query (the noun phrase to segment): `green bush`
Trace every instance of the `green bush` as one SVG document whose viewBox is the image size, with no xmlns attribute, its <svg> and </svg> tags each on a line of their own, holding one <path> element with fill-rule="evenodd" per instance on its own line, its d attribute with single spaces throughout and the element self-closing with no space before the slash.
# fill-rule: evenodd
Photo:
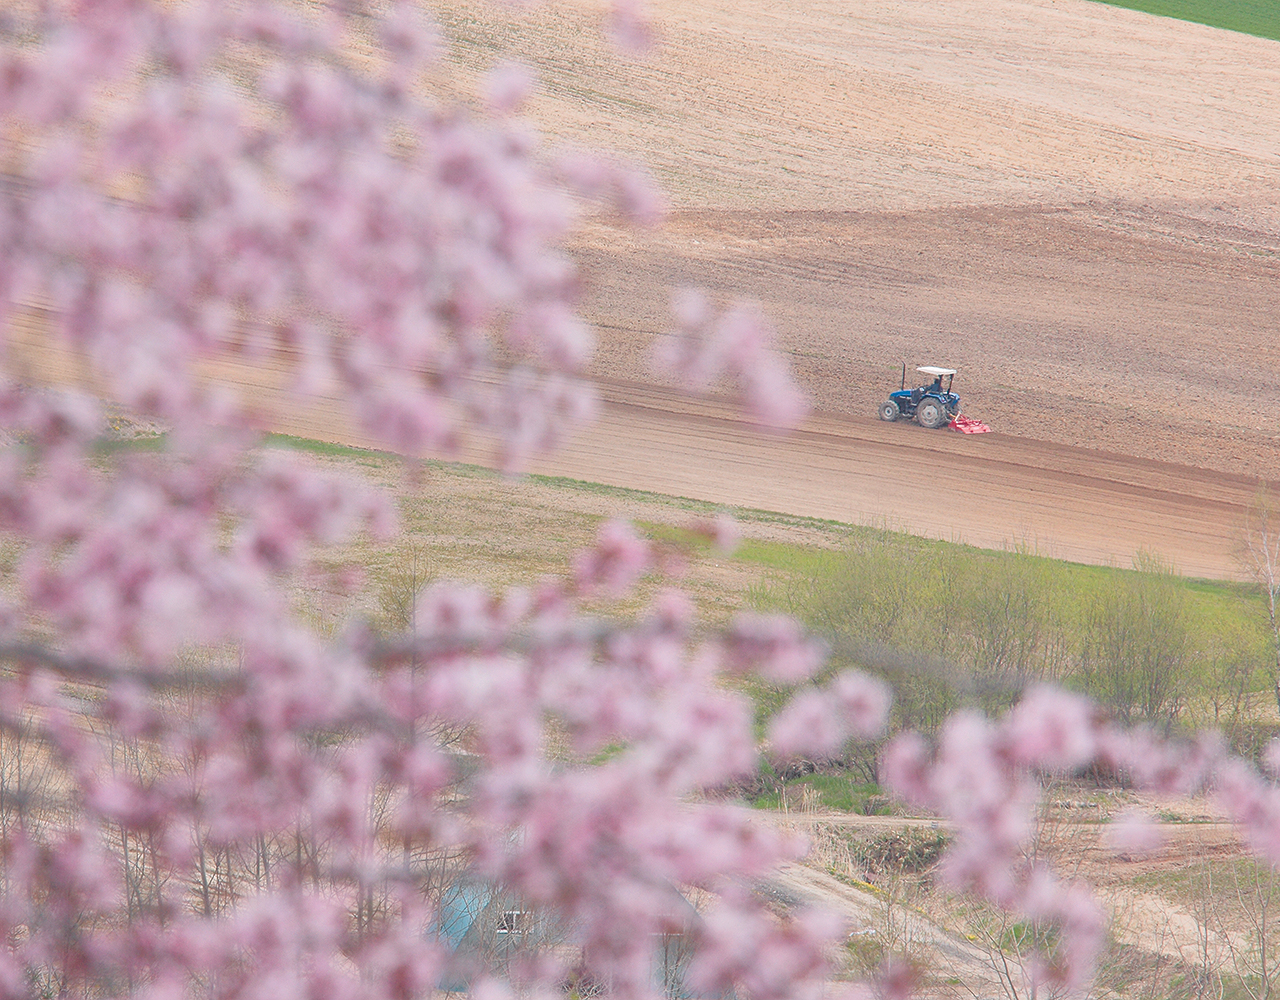
<svg viewBox="0 0 1280 1000">
<path fill-rule="evenodd" d="M 1189 694 L 1187 669 L 1191 640 L 1188 627 L 1187 596 L 1169 564 L 1142 553 L 1134 565 L 1138 572 L 1110 577 L 1090 598 L 1080 641 L 1081 651 L 1077 676 L 1082 686 L 1103 704 L 1109 706 L 1128 726 L 1139 719 L 1173 721 Z"/>
<path fill-rule="evenodd" d="M 870 876 L 916 875 L 927 873 L 933 869 L 950 843 L 949 834 L 939 830 L 908 827 L 902 829 L 884 832 L 867 839 L 850 839 L 850 857 Z"/>
<path fill-rule="evenodd" d="M 817 810 L 865 815 L 879 815 L 889 812 L 889 801 L 878 784 L 857 782 L 846 774 L 812 773 L 774 783 L 772 787 L 761 787 L 751 798 L 751 803 L 755 808 L 780 809 L 785 805 L 791 810 L 808 805 Z"/>
<path fill-rule="evenodd" d="M 1022 551 L 996 552 L 879 531 L 854 531 L 841 551 L 787 551 L 774 545 L 760 561 L 770 569 L 766 580 L 749 593 L 758 609 L 791 613 L 830 642 L 832 671 L 852 666 L 886 677 L 896 691 L 892 727 L 933 731 L 952 710 L 966 704 L 997 713 L 1015 701 L 1028 685 L 1047 680 L 1083 691 L 1123 720 L 1153 722 L 1165 727 L 1212 723 L 1225 727 L 1232 741 L 1252 739 L 1251 730 L 1265 708 L 1267 639 L 1261 627 L 1254 594 L 1236 584 L 1185 580 L 1156 555 L 1140 554 L 1131 570 L 1071 564 Z M 876 746 L 852 750 L 846 761 L 874 779 Z M 762 727 L 786 698 L 785 690 L 758 691 Z"/>
</svg>

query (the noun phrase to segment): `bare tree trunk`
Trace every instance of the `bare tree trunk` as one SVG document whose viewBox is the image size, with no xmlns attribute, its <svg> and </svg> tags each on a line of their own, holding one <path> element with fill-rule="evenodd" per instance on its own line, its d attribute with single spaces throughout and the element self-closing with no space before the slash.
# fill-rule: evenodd
<svg viewBox="0 0 1280 1000">
<path fill-rule="evenodd" d="M 268 847 L 265 836 L 260 833 L 257 838 L 257 854 L 255 858 L 255 879 L 256 887 L 260 892 L 265 888 L 269 888 L 271 875 L 270 868 L 270 861 L 268 853 Z"/>
<path fill-rule="evenodd" d="M 1277 613 L 1277 604 L 1280 599 L 1280 512 L 1264 486 L 1256 496 L 1253 504 L 1246 516 L 1243 553 L 1245 566 L 1262 591 L 1266 606 L 1274 653 L 1273 686 L 1278 711 L 1280 708 L 1280 618 Z"/>
<path fill-rule="evenodd" d="M 203 839 L 197 835 L 198 867 L 199 887 L 204 917 L 211 917 L 213 913 L 209 880 L 207 868 L 207 859 Z"/>
<path fill-rule="evenodd" d="M 1271 972 L 1268 962 L 1269 915 L 1270 891 L 1265 894 L 1259 892 L 1259 920 L 1258 925 L 1260 989 L 1259 994 L 1260 1000 L 1267 1000 L 1271 993 L 1270 985 L 1271 979 Z"/>
<path fill-rule="evenodd" d="M 1280 587 L 1280 580 L 1273 579 L 1267 586 L 1269 603 L 1268 607 L 1269 619 L 1273 642 L 1274 662 L 1273 672 L 1274 688 L 1278 710 L 1280 710 L 1280 621 L 1277 617 L 1277 591 Z"/>
</svg>

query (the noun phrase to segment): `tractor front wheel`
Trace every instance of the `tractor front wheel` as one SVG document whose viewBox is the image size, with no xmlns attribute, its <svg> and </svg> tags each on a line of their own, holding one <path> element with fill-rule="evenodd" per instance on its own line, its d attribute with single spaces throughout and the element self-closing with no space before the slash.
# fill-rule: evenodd
<svg viewBox="0 0 1280 1000">
<path fill-rule="evenodd" d="M 878 415 L 881 420 L 888 422 L 892 422 L 897 420 L 900 414 L 898 406 L 893 400 L 887 400 L 878 408 Z"/>
<path fill-rule="evenodd" d="M 917 406 L 916 417 L 920 425 L 929 429 L 935 429 L 947 422 L 948 418 L 945 406 L 936 399 L 926 398 Z"/>
</svg>

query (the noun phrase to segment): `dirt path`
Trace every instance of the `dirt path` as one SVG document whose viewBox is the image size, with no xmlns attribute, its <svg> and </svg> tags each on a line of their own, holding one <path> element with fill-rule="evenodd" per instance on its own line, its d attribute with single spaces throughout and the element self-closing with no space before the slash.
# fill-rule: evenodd
<svg viewBox="0 0 1280 1000">
<path fill-rule="evenodd" d="M 1118 854 L 1104 843 L 1105 823 L 1054 821 L 1047 825 L 1040 848 L 1062 876 L 1087 880 L 1111 914 L 1111 932 L 1118 941 L 1197 969 L 1206 961 L 1213 967 L 1225 967 L 1232 946 L 1247 948 L 1247 934 L 1228 917 L 1230 943 L 1221 921 L 1234 896 L 1234 885 L 1216 886 L 1217 896 L 1209 892 L 1207 882 L 1201 898 L 1188 889 L 1205 879 L 1200 867 L 1208 857 L 1226 863 L 1245 854 L 1236 826 L 1226 822 L 1161 823 L 1164 845 L 1147 855 Z M 847 915 L 856 927 L 890 923 L 889 900 L 815 870 L 789 865 L 780 884 L 803 898 L 824 903 Z M 991 979 L 997 954 L 975 943 L 899 906 L 898 926 L 929 941 L 942 940 L 940 953 L 966 972 L 955 973 L 963 979 L 974 974 Z M 786 828 L 811 833 L 815 827 L 839 827 L 875 835 L 906 828 L 945 829 L 951 824 L 931 818 L 792 812 L 781 822 Z M 1202 809 L 1206 803 L 1181 801 L 1177 805 Z M 1164 886 L 1165 892 L 1152 891 L 1153 886 Z"/>
<path fill-rule="evenodd" d="M 791 901 L 823 906 L 844 916 L 850 925 L 851 938 L 866 933 L 888 944 L 887 952 L 907 952 L 917 961 L 928 959 L 926 976 L 937 981 L 963 982 L 970 991 L 990 989 L 995 993 L 1001 992 L 995 964 L 1001 961 L 1020 983 L 1020 974 L 1014 959 L 985 949 L 937 923 L 921 912 L 885 897 L 846 884 L 824 873 L 800 864 L 783 865 L 766 888 Z"/>
</svg>

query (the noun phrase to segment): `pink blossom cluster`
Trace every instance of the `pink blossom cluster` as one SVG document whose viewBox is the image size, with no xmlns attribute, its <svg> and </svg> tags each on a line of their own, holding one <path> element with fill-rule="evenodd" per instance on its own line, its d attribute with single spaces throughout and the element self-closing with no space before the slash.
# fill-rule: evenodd
<svg viewBox="0 0 1280 1000">
<path fill-rule="evenodd" d="M 891 691 L 883 681 L 857 671 L 846 671 L 835 677 L 826 687 L 807 687 L 798 692 L 770 723 L 768 734 L 773 750 L 785 756 L 808 755 L 821 759 L 834 756 L 850 738 L 871 739 L 880 736 L 885 727 L 891 703 Z"/>
<path fill-rule="evenodd" d="M 13 25 L 0 60 L 0 114 L 25 136 L 0 197 L 0 297 L 8 306 L 39 301 L 58 331 L 87 355 L 117 401 L 170 423 L 205 421 L 218 406 L 199 375 L 200 360 L 234 352 L 271 357 L 303 391 L 323 388 L 340 395 L 369 432 L 409 455 L 452 448 L 466 425 L 496 430 L 514 460 L 552 445 L 590 409 L 591 389 L 580 377 L 593 352 L 593 333 L 575 314 L 576 272 L 560 246 L 585 196 L 646 220 L 656 216 L 658 200 L 637 171 L 549 149 L 516 110 L 529 82 L 504 65 L 489 77 L 487 117 L 431 97 L 424 80 L 439 58 L 440 42 L 418 4 L 399 0 L 381 23 L 342 3 L 316 9 L 264 0 L 232 5 L 206 0 L 176 4 L 115 0 Z M 220 418 L 260 419 L 244 401 Z M 375 59 L 355 59 L 354 51 L 373 45 Z"/>
<path fill-rule="evenodd" d="M 769 753 L 827 755 L 884 731 L 891 701 L 885 684 L 856 670 L 823 678 L 823 647 L 787 618 L 742 615 L 719 632 L 699 625 L 689 596 L 666 585 L 642 600 L 665 557 L 622 521 L 609 521 L 563 580 L 496 593 L 471 584 L 435 583 L 418 594 L 409 631 L 387 636 L 355 620 L 331 632 L 291 612 L 324 547 L 395 532 L 394 506 L 367 485 L 258 445 L 262 400 L 237 397 L 207 380 L 205 364 L 230 355 L 274 358 L 300 394 L 333 393 L 371 433 L 405 455 L 446 452 L 471 428 L 494 434 L 508 463 L 553 446 L 591 414 L 592 331 L 574 313 L 576 277 L 562 241 L 587 203 L 646 222 L 662 203 L 635 170 L 548 148 L 519 111 L 533 80 L 504 63 L 491 72 L 474 107 L 431 93 L 443 43 L 416 3 L 56 0 L 0 11 L 0 311 L 6 379 L 0 386 L 0 530 L 11 565 L 0 622 L 0 995 L 412 999 L 464 974 L 485 1000 L 591 982 L 625 997 L 654 996 L 654 943 L 679 938 L 691 949 L 686 986 L 768 1000 L 822 995 L 840 922 L 817 910 L 777 916 L 749 888 L 804 845 L 715 793 L 759 768 L 761 751 L 742 675 L 791 693 L 768 729 Z M 887 745 L 883 774 L 897 793 L 956 825 L 944 872 L 953 884 L 1061 932 L 1037 975 L 1072 989 L 1084 984 L 1102 940 L 1103 916 L 1085 889 L 1024 861 L 1041 775 L 1098 763 L 1152 789 L 1188 791 L 1211 783 L 1263 856 L 1279 861 L 1276 786 L 1209 739 L 1183 747 L 1112 727 L 1083 698 L 1038 688 L 1001 720 L 957 714 L 932 748 L 910 733 Z M 717 315 L 693 293 L 676 302 L 676 334 L 659 348 L 659 362 L 688 385 L 706 389 L 728 375 L 762 423 L 790 426 L 805 410 L 761 316 L 745 306 Z M 85 392 L 48 391 L 25 383 L 16 331 L 34 317 L 79 353 Z M 511 901 L 473 948 L 450 924 L 450 895 L 478 880 Z M 102 396 L 127 417 L 167 428 L 152 449 L 107 440 Z M 611 30 L 634 49 L 651 34 L 640 4 L 617 3 Z M 530 926 L 559 928 L 512 956 L 491 939 Z M 878 978 L 883 995 L 902 995 L 912 978 L 895 966 Z M 727 550 L 737 531 L 721 517 L 699 529 Z M 715 900 L 700 917 L 680 895 L 696 889 Z M 1142 821 L 1124 822 L 1121 843 L 1142 842 Z M 617 611 L 616 596 L 645 605 L 639 613 Z"/>
<path fill-rule="evenodd" d="M 627 525 L 610 521 L 567 583 L 495 595 L 474 586 L 438 583 L 420 594 L 409 635 L 379 636 L 356 624 L 332 638 L 290 615 L 295 585 L 312 573 L 318 548 L 396 530 L 393 508 L 373 490 L 277 451 L 255 450 L 264 401 L 208 382 L 202 364 L 228 355 L 267 359 L 290 375 L 295 392 L 337 395 L 369 432 L 404 454 L 449 451 L 469 428 L 493 433 L 508 464 L 553 446 L 591 414 L 592 333 L 573 311 L 577 279 L 561 243 L 586 203 L 650 222 L 662 205 L 641 173 L 606 160 L 550 150 L 519 112 L 532 78 L 502 63 L 485 80 L 480 113 L 430 91 L 442 44 L 419 5 L 180 2 L 34 4 L 0 20 L 0 100 L 7 174 L 0 189 L 0 301 L 4 323 L 33 313 L 83 358 L 91 387 L 131 419 L 156 420 L 168 430 L 156 449 L 103 447 L 101 406 L 92 396 L 1 386 L 0 528 L 22 547 L 1 643 L 10 668 L 0 679 L 0 722 L 35 762 L 3 776 L 0 989 L 7 995 L 125 992 L 138 995 L 425 997 L 462 961 L 439 927 L 450 886 L 482 876 L 564 926 L 587 974 L 633 996 L 652 992 L 652 942 L 667 933 L 696 934 L 676 887 L 732 888 L 800 848 L 742 810 L 697 799 L 756 766 L 750 703 L 717 683 L 721 644 L 697 635 L 688 598 L 664 590 L 634 626 L 583 617 L 578 600 L 625 593 L 659 561 Z M 502 994 L 500 982 L 555 985 L 570 975 L 563 949 L 542 948 L 515 965 L 480 955 L 475 991 Z M 768 920 L 760 932 L 778 939 L 767 962 L 814 967 L 819 931 Z M 647 24 L 637 4 L 620 3 L 613 28 L 624 43 L 641 44 Z M 764 672 L 794 654 L 782 640 L 752 654 Z"/>
<path fill-rule="evenodd" d="M 1125 730 L 1111 723 L 1100 708 L 1081 696 L 1045 686 L 1031 688 L 1003 718 L 994 721 L 973 712 L 958 712 L 946 722 L 933 748 L 916 732 L 896 735 L 883 751 L 882 776 L 888 787 L 910 802 L 937 812 L 954 823 L 955 838 L 942 863 L 942 876 L 953 887 L 979 895 L 999 907 L 1057 931 L 1057 944 L 1028 970 L 1033 980 L 1072 993 L 1087 986 L 1106 941 L 1107 917 L 1085 884 L 1061 879 L 1041 863 L 1028 861 L 1045 776 L 1069 774 L 1091 765 L 1125 779 L 1140 789 L 1185 795 L 1209 788 L 1255 839 L 1255 847 L 1266 856 L 1266 832 L 1273 824 L 1278 793 L 1252 766 L 1228 758 L 1219 739 L 1206 735 L 1188 744 L 1166 741 L 1143 729 Z M 1156 849 L 1162 839 L 1150 819 L 1131 809 L 1116 818 L 1107 839 L 1116 852 L 1144 852 Z"/>
<path fill-rule="evenodd" d="M 742 304 L 717 315 L 702 292 L 688 288 L 675 296 L 673 303 L 674 331 L 654 347 L 654 367 L 691 390 L 706 391 L 726 376 L 736 384 L 746 411 L 765 427 L 788 428 L 796 426 L 808 412 L 808 402 L 793 381 L 785 361 L 772 347 L 775 333 L 757 307 Z"/>
<path fill-rule="evenodd" d="M 60 990 L 96 990 L 124 981 L 141 996 L 189 995 L 203 982 L 228 995 L 423 996 L 457 959 L 434 932 L 435 878 L 480 874 L 566 927 L 582 968 L 620 993 L 646 997 L 653 988 L 653 941 L 685 934 L 699 955 L 689 974 L 712 989 L 739 982 L 761 996 L 816 996 L 828 970 L 825 948 L 839 934 L 838 920 L 807 912 L 781 922 L 744 888 L 804 847 L 740 806 L 699 801 L 699 792 L 749 774 L 758 763 L 751 703 L 718 683 L 718 666 L 734 640 L 699 639 L 687 599 L 664 590 L 635 622 L 602 628 L 576 611 L 576 580 L 531 593 L 437 584 L 422 592 L 412 634 L 392 639 L 354 632 L 331 644 L 295 626 L 242 638 L 236 667 L 183 675 L 105 663 L 88 676 L 79 661 L 16 652 L 14 670 L 0 682 L 4 725 L 31 721 L 60 781 L 75 792 L 71 812 L 39 802 L 22 809 L 5 845 L 7 880 L 0 910 L 12 946 L 0 957 L 0 987 L 17 996 L 38 976 L 54 976 Z M 502 973 L 524 984 L 555 985 L 571 974 L 561 949 Z M 643 543 L 609 523 L 582 563 L 601 566 Z M 707 920 L 695 918 L 678 893 L 692 886 L 716 892 L 723 901 Z M 756 670 L 768 672 L 796 654 L 778 639 L 756 654 Z M 464 859 L 459 869 L 434 870 L 423 859 L 432 853 Z M 376 892 L 380 915 L 361 926 L 362 900 Z"/>
<path fill-rule="evenodd" d="M 815 909 L 802 909 L 781 936 L 768 916 L 731 894 L 727 894 L 720 904 L 707 915 L 701 934 L 704 947 L 698 955 L 693 970 L 693 982 L 709 995 L 720 995 L 734 989 L 744 989 L 748 995 L 766 1000 L 800 997 L 816 1000 L 825 994 L 824 974 L 827 968 L 821 945 L 837 938 L 843 929 L 830 913 Z"/>
</svg>

